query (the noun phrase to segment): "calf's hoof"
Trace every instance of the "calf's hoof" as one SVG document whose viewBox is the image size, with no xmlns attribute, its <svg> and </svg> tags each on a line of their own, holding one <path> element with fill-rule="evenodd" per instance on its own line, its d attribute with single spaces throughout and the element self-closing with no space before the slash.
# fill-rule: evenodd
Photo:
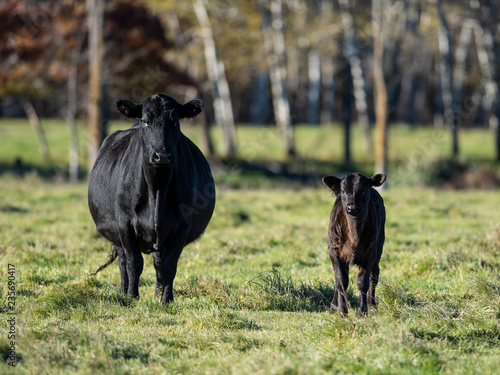
<svg viewBox="0 0 500 375">
<path fill-rule="evenodd" d="M 340 308 L 333 304 L 331 304 L 330 308 L 330 312 L 335 313 L 337 313 L 344 316 L 345 315 L 349 314 L 348 313 L 347 307 Z"/>
<path fill-rule="evenodd" d="M 360 317 L 366 317 L 367 315 L 367 309 L 365 308 L 359 308 L 358 306 L 357 311 L 357 316 Z"/>
</svg>

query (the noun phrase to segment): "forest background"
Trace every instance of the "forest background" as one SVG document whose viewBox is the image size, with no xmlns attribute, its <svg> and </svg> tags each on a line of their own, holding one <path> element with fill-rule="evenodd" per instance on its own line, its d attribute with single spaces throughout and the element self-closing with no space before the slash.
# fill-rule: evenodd
<svg viewBox="0 0 500 375">
<path fill-rule="evenodd" d="M 221 0 L 197 0 L 185 2 L 147 0 L 135 2 L 125 0 L 49 1 L 7 0 L 0 5 L 0 115 L 6 117 L 27 115 L 37 135 L 40 151 L 45 160 L 49 157 L 40 119 L 46 117 L 66 118 L 71 134 L 70 176 L 74 179 L 89 167 L 78 165 L 78 154 L 86 153 L 90 166 L 108 129 L 109 120 L 118 117 L 113 104 L 121 97 L 140 102 L 155 92 L 164 92 L 181 102 L 200 96 L 206 103 L 205 115 L 200 117 L 203 151 L 209 156 L 215 153 L 209 127 L 217 123 L 223 134 L 220 155 L 224 161 L 238 158 L 235 124 L 276 124 L 282 136 L 283 153 L 291 158 L 298 156 L 294 129 L 297 124 L 318 125 L 340 123 L 342 127 L 342 162 L 346 168 L 352 165 L 352 142 L 362 144 L 365 151 L 374 153 L 375 171 L 387 171 L 387 124 L 405 124 L 412 128 L 427 126 L 451 131 L 450 158 L 460 155 L 459 129 L 474 127 L 490 128 L 495 151 L 490 160 L 500 160 L 499 106 L 500 38 L 499 5 L 494 1 L 421 1 L 271 0 L 267 1 Z M 75 119 L 84 119 L 88 127 L 88 149 L 79 150 Z M 357 124 L 362 130 L 355 140 L 352 135 L 351 124 Z"/>
</svg>

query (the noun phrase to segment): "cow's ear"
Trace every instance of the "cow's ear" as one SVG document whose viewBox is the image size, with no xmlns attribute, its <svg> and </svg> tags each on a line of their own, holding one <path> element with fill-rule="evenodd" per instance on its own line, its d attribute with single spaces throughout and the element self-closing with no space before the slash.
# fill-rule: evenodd
<svg viewBox="0 0 500 375">
<path fill-rule="evenodd" d="M 120 100 L 116 102 L 117 109 L 120 113 L 126 117 L 131 118 L 141 118 L 142 116 L 142 105 L 138 105 L 128 100 Z"/>
<path fill-rule="evenodd" d="M 340 196 L 341 190 L 341 182 L 342 180 L 334 176 L 326 176 L 322 178 L 323 183 L 333 192 L 333 195 L 337 197 Z"/>
<path fill-rule="evenodd" d="M 384 183 L 386 179 L 386 175 L 382 173 L 378 174 L 375 174 L 375 175 L 371 177 L 371 185 L 375 187 L 379 187 L 380 186 Z"/>
<path fill-rule="evenodd" d="M 179 117 L 180 119 L 185 118 L 192 118 L 199 114 L 204 108 L 204 103 L 203 101 L 198 99 L 194 99 L 179 107 Z"/>
</svg>

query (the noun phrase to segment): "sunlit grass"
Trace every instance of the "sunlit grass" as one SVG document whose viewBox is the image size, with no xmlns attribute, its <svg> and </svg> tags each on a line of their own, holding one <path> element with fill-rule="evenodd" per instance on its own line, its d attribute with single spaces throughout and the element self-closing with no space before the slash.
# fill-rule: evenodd
<svg viewBox="0 0 500 375">
<path fill-rule="evenodd" d="M 381 278 L 378 290 L 379 307 L 362 320 L 354 314 L 358 297 L 355 283 L 356 269 L 352 267 L 347 295 L 351 306 L 349 316 L 341 317 L 328 311 L 335 280 L 327 252 L 326 239 L 329 215 L 334 199 L 321 184 L 305 187 L 285 179 L 274 185 L 263 176 L 254 177 L 230 170 L 216 171 L 217 203 L 214 216 L 202 238 L 184 249 L 179 263 L 172 304 L 164 306 L 154 296 L 155 275 L 151 257 L 147 255 L 139 289 L 141 298 L 133 301 L 119 292 L 120 275 L 116 262 L 93 278 L 89 275 L 106 260 L 110 245 L 97 235 L 87 207 L 87 183 L 69 184 L 52 172 L 45 174 L 33 134 L 24 122 L 0 120 L 0 130 L 0 315 L 2 331 L 0 335 L 1 373 L 50 374 L 142 373 L 231 374 L 320 374 L 330 373 L 433 374 L 499 373 L 500 367 L 500 235 L 499 190 L 440 191 L 427 188 L 395 188 L 382 192 L 387 210 L 386 243 L 381 263 Z M 317 160 L 303 168 L 326 168 L 335 174 L 341 170 L 342 133 L 339 126 L 319 127 L 298 127 L 296 144 L 302 157 Z M 278 132 L 273 128 L 239 127 L 240 158 L 256 162 L 285 161 Z M 16 265 L 16 352 L 20 363 L 13 370 L 7 365 L 8 351 L 6 301 L 8 264 Z M 432 129 L 411 130 L 400 126 L 392 130 L 391 156 L 393 163 L 411 162 L 411 150 L 432 136 Z M 67 131 L 60 121 L 45 121 L 52 157 L 61 170 L 66 169 Z M 464 157 L 490 159 L 492 154 L 487 130 L 471 130 L 463 140 Z M 355 142 L 353 155 L 357 166 L 370 171 L 372 162 L 362 145 Z M 19 175 L 11 166 L 17 156 L 33 168 Z M 446 155 L 448 141 L 436 144 L 436 154 Z M 199 128 L 187 126 L 185 130 L 198 143 Z M 85 133 L 82 127 L 82 160 L 85 164 Z M 234 189 L 240 179 L 253 189 Z M 120 122 L 113 127 L 129 127 L 130 123 Z"/>
<path fill-rule="evenodd" d="M 94 278 L 89 276 L 105 259 L 110 246 L 96 235 L 86 204 L 86 186 L 48 183 L 32 175 L 24 178 L 0 177 L 0 272 L 3 300 L 6 295 L 5 282 L 7 263 L 16 264 L 18 327 L 17 350 L 20 360 L 16 373 L 162 373 L 283 373 L 318 374 L 326 372 L 397 373 L 493 373 L 499 370 L 500 262 L 500 215 L 495 204 L 500 198 L 499 191 L 442 192 L 428 189 L 397 189 L 383 193 L 388 213 L 386 245 L 382 259 L 378 310 L 372 310 L 366 319 L 358 319 L 353 311 L 357 301 L 354 268 L 347 293 L 352 306 L 348 317 L 340 317 L 327 311 L 333 291 L 333 274 L 326 249 L 326 232 L 333 199 L 326 188 L 294 190 L 273 189 L 241 190 L 218 188 L 218 200 L 213 220 L 200 240 L 186 248 L 181 256 L 175 287 L 175 303 L 164 307 L 154 296 L 154 272 L 151 258 L 147 255 L 140 286 L 141 299 L 131 300 L 119 293 L 119 272 L 117 264 L 113 264 Z M 2 353 L 8 352 L 8 341 L 4 334 L 0 339 Z M 3 373 L 10 370 L 4 362 L 0 367 Z"/>
</svg>

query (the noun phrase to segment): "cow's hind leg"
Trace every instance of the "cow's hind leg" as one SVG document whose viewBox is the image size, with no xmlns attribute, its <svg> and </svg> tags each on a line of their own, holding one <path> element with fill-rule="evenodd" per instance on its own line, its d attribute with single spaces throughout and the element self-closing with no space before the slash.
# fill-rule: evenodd
<svg viewBox="0 0 500 375">
<path fill-rule="evenodd" d="M 121 291 L 126 294 L 128 291 L 129 280 L 128 277 L 126 265 L 126 260 L 125 255 L 122 248 L 118 246 L 114 246 L 118 254 L 119 265 L 121 280 Z"/>
</svg>

